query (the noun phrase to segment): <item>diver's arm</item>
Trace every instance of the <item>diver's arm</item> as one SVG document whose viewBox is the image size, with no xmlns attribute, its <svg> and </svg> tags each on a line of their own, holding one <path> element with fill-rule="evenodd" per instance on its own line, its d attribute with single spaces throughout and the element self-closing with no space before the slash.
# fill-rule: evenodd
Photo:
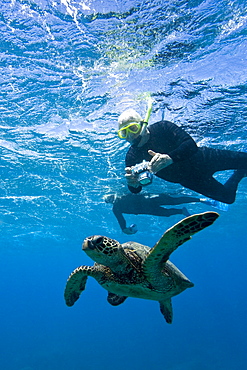
<svg viewBox="0 0 247 370">
<path fill-rule="evenodd" d="M 112 209 L 115 216 L 118 222 L 120 227 L 122 230 L 126 228 L 126 222 L 125 218 L 124 218 L 122 213 L 119 208 L 116 204 L 114 204 Z"/>
<path fill-rule="evenodd" d="M 131 187 L 133 186 L 128 185 L 128 189 L 129 189 L 131 193 L 135 194 L 139 194 L 137 193 L 141 192 L 142 188 L 142 186 L 138 186 L 137 188 L 135 187 Z"/>
<path fill-rule="evenodd" d="M 163 147 L 163 153 L 155 152 L 155 145 L 153 148 L 154 150 L 148 150 L 149 155 L 152 157 L 149 163 L 149 167 L 151 172 L 156 173 L 170 165 L 174 163 L 186 160 L 192 156 L 198 149 L 198 148 L 193 138 L 180 127 L 173 123 L 168 121 L 161 121 L 154 125 L 152 132 L 152 136 L 155 137 L 156 145 L 161 148 Z M 169 145 L 175 149 L 168 151 Z"/>
<path fill-rule="evenodd" d="M 157 153 L 152 150 L 148 150 L 148 152 L 152 157 L 151 161 L 149 163 L 149 168 L 151 172 L 155 174 L 164 168 L 165 168 L 173 163 L 173 161 L 171 157 L 169 155 L 165 154 Z"/>
<path fill-rule="evenodd" d="M 167 136 L 171 142 L 175 143 L 176 147 L 177 148 L 173 150 L 168 153 L 167 153 L 174 163 L 182 161 L 187 159 L 197 152 L 198 148 L 196 143 L 192 137 L 185 131 L 180 127 L 173 123 L 166 120 L 163 124 L 163 132 L 164 136 Z"/>
<path fill-rule="evenodd" d="M 137 228 L 135 224 L 133 224 L 128 227 L 127 228 L 126 221 L 124 218 L 122 213 L 115 203 L 113 206 L 113 212 L 120 226 L 120 227 L 124 233 L 129 235 L 133 234 L 137 232 Z"/>
<path fill-rule="evenodd" d="M 142 185 L 141 187 L 137 179 L 137 175 L 134 175 L 132 172 L 132 167 L 126 167 L 125 170 L 126 171 L 125 176 L 129 190 L 133 193 L 139 193 L 142 189 Z"/>
</svg>

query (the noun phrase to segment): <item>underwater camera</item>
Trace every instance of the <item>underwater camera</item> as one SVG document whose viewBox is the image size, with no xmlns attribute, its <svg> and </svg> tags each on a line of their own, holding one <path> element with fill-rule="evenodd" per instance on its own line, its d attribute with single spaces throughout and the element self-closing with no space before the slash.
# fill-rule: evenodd
<svg viewBox="0 0 247 370">
<path fill-rule="evenodd" d="M 132 172 L 133 175 L 138 175 L 137 179 L 140 184 L 140 185 L 144 186 L 148 185 L 152 183 L 153 175 L 152 171 L 151 173 L 148 167 L 149 162 L 143 160 L 143 162 L 137 164 L 133 167 Z"/>
</svg>

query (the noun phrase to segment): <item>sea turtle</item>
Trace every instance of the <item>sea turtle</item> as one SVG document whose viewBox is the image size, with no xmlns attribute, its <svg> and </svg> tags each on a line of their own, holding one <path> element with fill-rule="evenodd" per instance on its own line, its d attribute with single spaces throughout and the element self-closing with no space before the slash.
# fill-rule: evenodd
<svg viewBox="0 0 247 370">
<path fill-rule="evenodd" d="M 81 266 L 75 269 L 68 278 L 64 294 L 65 299 L 67 306 L 72 306 L 78 299 L 85 287 L 88 275 L 94 277 L 102 287 L 108 291 L 108 295 L 107 300 L 111 305 L 116 306 L 124 302 L 127 297 L 133 297 L 154 300 L 160 302 L 160 310 L 168 324 L 172 322 L 172 309 L 171 298 L 188 288 L 194 285 L 175 265 L 168 261 L 170 254 L 185 242 L 191 239 L 192 235 L 210 225 L 218 218 L 219 214 L 215 212 L 206 212 L 204 213 L 192 215 L 182 220 L 166 231 L 153 248 L 131 241 L 121 244 L 117 241 L 104 236 L 96 235 L 88 237 L 84 240 L 82 248 L 90 258 L 96 262 L 93 266 Z"/>
</svg>

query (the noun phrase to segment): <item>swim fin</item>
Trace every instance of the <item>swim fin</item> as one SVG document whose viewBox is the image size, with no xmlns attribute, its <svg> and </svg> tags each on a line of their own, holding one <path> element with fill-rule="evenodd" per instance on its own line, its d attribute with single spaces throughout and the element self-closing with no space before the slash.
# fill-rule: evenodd
<svg viewBox="0 0 247 370">
<path fill-rule="evenodd" d="M 201 201 L 201 202 L 216 208 L 222 211 L 228 211 L 229 205 L 225 203 L 209 198 L 203 198 L 199 200 Z"/>
</svg>

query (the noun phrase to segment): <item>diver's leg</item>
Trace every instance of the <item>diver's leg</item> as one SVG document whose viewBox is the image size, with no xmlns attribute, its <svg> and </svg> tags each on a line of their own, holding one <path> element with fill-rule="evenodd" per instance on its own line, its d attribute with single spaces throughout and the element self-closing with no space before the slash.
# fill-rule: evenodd
<svg viewBox="0 0 247 370">
<path fill-rule="evenodd" d="M 213 174 L 218 171 L 231 170 L 247 170 L 247 152 L 241 152 L 228 150 L 224 150 L 204 147 L 201 151 L 204 158 L 204 162 L 208 168 L 209 172 Z"/>
<path fill-rule="evenodd" d="M 178 197 L 173 197 L 169 196 L 166 194 L 160 194 L 156 201 L 159 205 L 178 205 L 186 203 L 200 202 L 200 199 L 197 197 L 182 196 Z"/>
<path fill-rule="evenodd" d="M 212 177 L 202 178 L 198 178 L 185 182 L 180 184 L 205 196 L 224 203 L 231 204 L 235 201 L 236 194 L 237 188 L 239 183 L 243 177 L 243 170 L 240 175 L 239 171 L 235 171 L 233 175 L 229 178 L 225 184 L 221 183 Z"/>
<path fill-rule="evenodd" d="M 169 208 L 157 207 L 153 207 L 142 211 L 141 214 L 146 214 L 156 216 L 170 217 L 170 216 L 178 214 L 185 214 L 184 208 L 181 209 L 177 208 Z"/>
<path fill-rule="evenodd" d="M 226 182 L 225 181 L 224 187 L 228 192 L 230 196 L 232 196 L 232 204 L 235 200 L 236 194 L 239 182 L 247 175 L 247 170 L 235 170 L 234 172 Z"/>
<path fill-rule="evenodd" d="M 196 170 L 190 179 L 186 179 L 180 182 L 182 185 L 203 195 L 224 203 L 231 204 L 235 201 L 236 193 L 239 183 L 247 174 L 247 152 L 241 152 L 203 147 L 200 150 L 200 157 L 194 165 Z M 220 171 L 224 171 L 227 170 L 235 170 L 232 176 L 223 184 L 216 180 L 213 176 L 214 173 Z"/>
</svg>

